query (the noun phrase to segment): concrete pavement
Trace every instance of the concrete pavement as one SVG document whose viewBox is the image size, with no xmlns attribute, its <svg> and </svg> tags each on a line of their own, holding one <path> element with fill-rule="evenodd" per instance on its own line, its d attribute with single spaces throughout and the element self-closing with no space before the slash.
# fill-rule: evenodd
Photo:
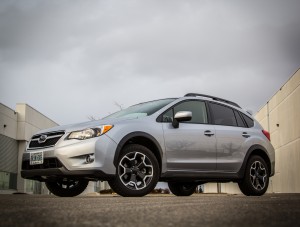
<svg viewBox="0 0 300 227">
<path fill-rule="evenodd" d="M 53 196 L 39 195 L 0 195 L 0 226 L 199 226 L 300 226 L 300 194 L 270 194 L 260 197 L 248 197 L 241 195 L 210 195 L 201 194 L 188 197 L 176 197 L 172 195 L 153 195 L 140 198 L 125 198 L 117 196 L 92 196 L 68 198 L 61 198 Z"/>
</svg>

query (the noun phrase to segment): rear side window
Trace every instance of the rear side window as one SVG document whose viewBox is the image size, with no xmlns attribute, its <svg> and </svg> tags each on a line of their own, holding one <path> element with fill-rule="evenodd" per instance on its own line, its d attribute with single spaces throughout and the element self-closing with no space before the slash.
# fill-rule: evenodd
<svg viewBox="0 0 300 227">
<path fill-rule="evenodd" d="M 214 124 L 216 125 L 233 126 L 237 126 L 237 122 L 235 117 L 233 109 L 230 108 L 225 106 L 213 103 L 210 103 L 210 106 L 214 120 Z"/>
<path fill-rule="evenodd" d="M 244 114 L 242 114 L 243 117 L 246 122 L 248 127 L 250 128 L 254 126 L 254 122 L 251 118 Z"/>
</svg>

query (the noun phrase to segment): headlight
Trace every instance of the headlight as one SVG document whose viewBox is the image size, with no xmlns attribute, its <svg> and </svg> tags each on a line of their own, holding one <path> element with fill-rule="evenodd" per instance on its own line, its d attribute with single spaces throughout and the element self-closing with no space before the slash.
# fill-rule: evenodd
<svg viewBox="0 0 300 227">
<path fill-rule="evenodd" d="M 114 125 L 104 125 L 102 126 L 93 128 L 89 128 L 79 131 L 75 131 L 70 133 L 70 135 L 66 138 L 69 139 L 75 139 L 82 140 L 89 139 L 91 138 L 100 136 L 104 134 L 110 130 L 113 126 Z"/>
</svg>

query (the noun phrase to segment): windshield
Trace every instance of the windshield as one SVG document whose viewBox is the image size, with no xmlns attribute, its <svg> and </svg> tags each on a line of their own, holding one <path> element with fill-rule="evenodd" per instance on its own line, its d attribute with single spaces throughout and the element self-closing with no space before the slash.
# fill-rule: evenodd
<svg viewBox="0 0 300 227">
<path fill-rule="evenodd" d="M 132 106 L 128 108 L 115 113 L 108 116 L 103 119 L 116 118 L 137 118 L 151 115 L 157 111 L 170 103 L 176 99 L 163 99 L 161 100 L 157 100 L 143 103 Z"/>
</svg>

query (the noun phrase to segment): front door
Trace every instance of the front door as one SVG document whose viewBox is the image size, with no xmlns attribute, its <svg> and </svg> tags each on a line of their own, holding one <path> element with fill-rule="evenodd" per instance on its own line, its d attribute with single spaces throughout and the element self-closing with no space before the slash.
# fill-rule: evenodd
<svg viewBox="0 0 300 227">
<path fill-rule="evenodd" d="M 207 115 L 206 106 L 205 102 L 196 100 L 188 100 L 190 101 L 185 101 L 178 104 L 165 113 L 163 116 L 164 121 L 163 126 L 168 170 L 189 171 L 212 171 L 216 170 L 216 143 L 215 130 L 213 125 L 209 125 Z M 174 128 L 171 122 L 173 119 L 175 114 L 180 111 L 188 111 L 192 112 L 192 120 L 187 122 L 182 122 L 179 124 L 179 128 Z"/>
</svg>

